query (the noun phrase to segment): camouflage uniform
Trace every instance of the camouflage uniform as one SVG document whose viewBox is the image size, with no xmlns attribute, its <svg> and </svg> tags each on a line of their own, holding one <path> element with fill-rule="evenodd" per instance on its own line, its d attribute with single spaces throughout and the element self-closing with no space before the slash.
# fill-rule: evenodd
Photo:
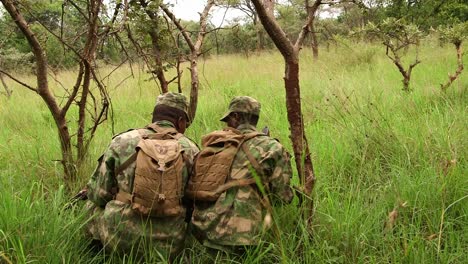
<svg viewBox="0 0 468 264">
<path fill-rule="evenodd" d="M 262 195 L 254 185 L 239 187 L 230 188 L 220 196 L 216 202 L 196 202 L 192 218 L 192 223 L 195 236 L 207 247 L 230 252 L 238 246 L 258 245 L 263 231 L 269 227 L 270 221 L 266 220 L 267 210 L 263 204 Z M 292 174 L 288 153 L 278 141 L 265 135 L 261 135 L 245 142 L 254 158 L 259 162 L 264 174 L 263 183 L 269 190 L 271 199 L 279 201 L 288 202 L 292 200 L 293 195 L 289 185 Z M 251 165 L 244 151 L 239 151 L 236 155 L 231 168 L 229 179 L 241 179 L 252 178 Z M 229 107 L 229 112 L 220 120 L 224 121 L 231 112 L 241 112 L 258 115 L 260 111 L 260 105 L 255 99 L 245 96 L 234 98 Z M 247 124 L 243 124 L 236 128 L 244 134 L 256 131 L 254 126 Z"/>
<path fill-rule="evenodd" d="M 94 217 L 88 222 L 87 231 L 94 239 L 100 240 L 107 247 L 127 252 L 138 249 L 140 252 L 144 252 L 139 243 L 141 243 L 159 251 L 162 255 L 167 257 L 171 254 L 175 254 L 182 248 L 186 232 L 187 225 L 183 216 L 158 218 L 143 216 L 131 209 L 131 205 L 113 199 L 118 189 L 130 193 L 132 192 L 130 184 L 133 180 L 135 171 L 135 161 L 118 175 L 114 173 L 131 155 L 135 153 L 135 149 L 143 134 L 150 134 L 155 133 L 152 129 L 144 129 L 132 130 L 115 136 L 100 160 L 96 169 L 87 185 L 89 200 L 86 205 L 87 209 L 94 213 Z M 185 152 L 190 168 L 185 168 L 182 182 L 186 183 L 193 164 L 193 159 L 199 150 L 195 143 L 186 137 L 182 137 L 178 140 Z M 156 105 L 162 104 L 186 111 L 188 107 L 184 95 L 172 93 L 168 93 L 158 97 Z M 161 127 L 175 127 L 170 121 L 159 121 L 154 123 Z"/>
</svg>

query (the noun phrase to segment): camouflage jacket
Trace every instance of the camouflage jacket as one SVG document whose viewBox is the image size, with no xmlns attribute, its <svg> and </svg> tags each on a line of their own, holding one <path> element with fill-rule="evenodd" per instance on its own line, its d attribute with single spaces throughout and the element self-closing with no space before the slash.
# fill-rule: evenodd
<svg viewBox="0 0 468 264">
<path fill-rule="evenodd" d="M 206 246 L 221 249 L 225 246 L 255 245 L 259 243 L 263 230 L 268 228 L 268 221 L 264 221 L 267 211 L 262 204 L 262 196 L 255 186 L 236 187 L 229 189 L 220 196 L 217 201 L 212 203 L 204 202 L 196 203 L 192 218 L 192 223 L 195 236 Z M 294 197 L 289 185 L 292 174 L 289 155 L 279 142 L 267 136 L 260 135 L 243 143 L 248 145 L 250 152 L 257 160 L 263 170 L 265 183 L 270 191 L 270 198 L 289 203 Z M 244 151 L 239 151 L 234 159 L 230 174 L 230 179 L 244 179 L 253 177 L 250 172 L 251 165 Z M 242 125 L 237 128 L 244 134 L 256 131 L 254 126 Z"/>
<path fill-rule="evenodd" d="M 95 239 L 99 239 L 107 246 L 124 250 L 130 250 L 132 246 L 136 246 L 141 241 L 151 242 L 162 254 L 171 253 L 178 250 L 183 243 L 187 226 L 184 220 L 184 216 L 159 218 L 144 217 L 134 212 L 129 205 L 112 199 L 118 189 L 131 193 L 131 187 L 129 183 L 133 182 L 135 167 L 135 161 L 116 176 L 113 172 L 134 153 L 135 149 L 143 134 L 150 134 L 155 133 L 152 129 L 144 129 L 132 130 L 115 136 L 107 149 L 100 159 L 96 169 L 87 185 L 89 201 L 87 207 L 96 214 L 88 226 L 88 231 Z M 199 150 L 195 143 L 186 137 L 181 137 L 179 141 L 189 161 L 189 167 L 193 166 L 193 159 Z M 162 127 L 173 127 L 172 123 L 165 121 L 159 121 L 155 123 Z M 182 182 L 187 182 L 191 168 L 185 168 Z"/>
</svg>

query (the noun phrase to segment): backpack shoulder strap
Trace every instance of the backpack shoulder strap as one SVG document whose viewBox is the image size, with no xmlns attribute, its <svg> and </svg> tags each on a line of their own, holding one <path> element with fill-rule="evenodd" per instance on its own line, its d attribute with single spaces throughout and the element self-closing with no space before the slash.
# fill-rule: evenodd
<svg viewBox="0 0 468 264">
<path fill-rule="evenodd" d="M 262 175 L 262 170 L 260 165 L 250 151 L 248 147 L 245 143 L 249 140 L 255 138 L 255 137 L 264 135 L 265 134 L 261 133 L 254 131 L 256 132 L 253 132 L 245 134 L 244 140 L 242 144 L 242 149 L 243 151 L 246 155 L 249 161 L 259 175 Z"/>
<path fill-rule="evenodd" d="M 114 171 L 116 177 L 118 175 L 134 162 L 136 161 L 137 157 L 137 152 L 134 153 Z"/>
<path fill-rule="evenodd" d="M 245 154 L 246 154 L 247 158 L 259 176 L 262 176 L 263 174 L 262 169 L 260 165 L 253 155 L 252 154 L 249 149 L 247 145 L 246 144 L 242 144 L 242 149 Z"/>
</svg>

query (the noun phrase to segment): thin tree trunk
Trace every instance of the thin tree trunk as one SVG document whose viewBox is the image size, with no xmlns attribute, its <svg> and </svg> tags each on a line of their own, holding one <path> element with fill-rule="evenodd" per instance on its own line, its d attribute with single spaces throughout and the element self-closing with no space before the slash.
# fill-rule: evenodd
<svg viewBox="0 0 468 264">
<path fill-rule="evenodd" d="M 15 5 L 15 1 L 9 0 L 1 0 L 5 8 L 24 35 L 30 45 L 36 61 L 37 92 L 41 97 L 49 109 L 56 124 L 58 131 L 61 145 L 62 155 L 62 162 L 66 179 L 74 180 L 76 177 L 76 169 L 74 165 L 74 160 L 72 151 L 71 140 L 66 119 L 48 86 L 47 61 L 44 50 L 40 44 L 34 32 L 29 28 L 28 24 Z"/>
<path fill-rule="evenodd" d="M 98 27 L 98 17 L 100 10 L 101 5 L 101 1 L 100 0 L 96 1 L 90 1 L 90 16 L 89 14 L 90 23 L 88 29 L 87 40 L 85 44 L 84 52 L 83 57 L 84 70 L 83 87 L 81 94 L 81 98 L 78 104 L 79 108 L 79 118 L 78 122 L 77 143 L 77 149 L 78 153 L 77 160 L 79 164 L 84 158 L 85 154 L 87 151 L 85 147 L 85 136 L 86 116 L 86 112 L 87 100 L 90 90 L 90 85 L 92 77 L 91 70 L 92 72 L 92 66 L 91 64 L 94 60 L 94 56 L 97 46 L 97 38 L 96 38 Z"/>
<path fill-rule="evenodd" d="M 455 47 L 457 52 L 457 64 L 458 66 L 456 71 L 453 75 L 449 74 L 449 79 L 445 84 L 441 84 L 441 89 L 444 91 L 446 91 L 449 86 L 455 81 L 462 72 L 464 68 L 463 61 L 463 57 L 462 59 L 463 54 L 462 49 L 461 42 L 459 43 L 455 43 Z"/>
<path fill-rule="evenodd" d="M 191 71 L 191 85 L 190 100 L 189 109 L 188 109 L 190 120 L 194 120 L 198 103 L 199 80 L 199 79 L 197 63 L 198 65 L 198 52 L 196 51 L 192 51 L 191 60 L 190 73 Z"/>
<path fill-rule="evenodd" d="M 310 26 L 322 0 L 316 0 L 312 6 L 309 6 L 309 2 L 305 1 L 308 14 L 307 20 L 304 25 L 297 39 L 295 44 L 292 43 L 276 21 L 271 13 L 267 12 L 262 0 L 252 0 L 261 22 L 276 46 L 283 56 L 285 61 L 285 75 L 284 79 L 285 83 L 287 112 L 290 128 L 296 166 L 300 180 L 306 194 L 310 195 L 314 186 L 315 178 L 311 157 L 304 129 L 304 124 L 302 116 L 299 80 L 299 51 L 305 38 L 306 34 L 310 32 Z"/>
<path fill-rule="evenodd" d="M 168 88 L 169 83 L 166 78 L 164 73 L 162 55 L 161 48 L 159 42 L 159 37 L 157 31 L 154 29 L 158 28 L 158 18 L 157 13 L 147 9 L 148 4 L 144 0 L 140 0 L 141 5 L 150 19 L 152 23 L 149 27 L 149 34 L 151 38 L 155 65 L 152 70 L 156 76 L 160 84 L 161 88 L 161 93 L 166 93 L 169 91 Z"/>
<path fill-rule="evenodd" d="M 310 153 L 305 133 L 300 100 L 299 71 L 299 61 L 292 59 L 290 60 L 286 60 L 285 74 L 284 81 L 285 82 L 286 98 L 287 114 L 290 125 L 291 137 L 296 165 L 297 170 L 303 173 L 299 173 L 302 182 L 306 188 L 308 195 L 312 190 L 313 183 L 315 180 L 312 162 L 310 157 Z"/>
<path fill-rule="evenodd" d="M 4 74 L 0 73 L 0 80 L 6 92 L 7 99 L 8 98 L 12 97 L 11 96 L 11 92 L 8 87 L 3 77 L 3 75 Z"/>
<path fill-rule="evenodd" d="M 164 73 L 163 66 L 162 54 L 159 43 L 159 38 L 157 34 L 154 30 L 155 29 L 151 29 L 149 33 L 150 36 L 152 41 L 152 46 L 155 63 L 155 66 L 153 70 L 156 75 L 159 82 L 161 86 L 161 92 L 166 94 L 169 90 L 168 89 L 168 82 L 166 78 Z"/>
<path fill-rule="evenodd" d="M 254 26 L 256 30 L 257 39 L 257 43 L 256 47 L 257 51 L 260 51 L 265 49 L 265 38 L 262 25 L 261 24 L 258 20 L 258 18 L 255 18 L 255 21 Z"/>
<path fill-rule="evenodd" d="M 166 14 L 173 22 L 180 31 L 191 51 L 190 60 L 191 83 L 190 102 L 188 111 L 190 120 L 194 120 L 198 103 L 199 80 L 198 69 L 198 60 L 203 42 L 204 38 L 206 34 L 207 20 L 211 7 L 215 4 L 215 0 L 209 0 L 206 5 L 203 11 L 200 15 L 199 31 L 196 42 L 194 43 L 188 34 L 185 28 L 181 25 L 172 12 L 163 5 L 159 5 Z"/>
<path fill-rule="evenodd" d="M 317 35 L 315 31 L 315 27 L 313 23 L 311 25 L 311 37 L 312 41 L 311 45 L 312 47 L 313 57 L 316 61 L 318 59 L 319 55 L 318 40 Z"/>
</svg>

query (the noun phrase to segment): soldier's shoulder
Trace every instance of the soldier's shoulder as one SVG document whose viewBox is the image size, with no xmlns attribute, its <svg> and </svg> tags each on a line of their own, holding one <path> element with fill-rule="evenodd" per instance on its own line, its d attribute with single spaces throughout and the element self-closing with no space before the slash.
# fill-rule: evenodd
<svg viewBox="0 0 468 264">
<path fill-rule="evenodd" d="M 276 139 L 266 135 L 257 135 L 253 140 L 251 144 L 257 148 L 261 148 L 265 151 L 274 152 L 280 152 L 284 151 L 284 148 L 282 144 Z"/>
<path fill-rule="evenodd" d="M 186 136 L 182 134 L 178 141 L 182 146 L 182 147 L 195 150 L 198 151 L 199 149 L 198 145 L 192 140 Z"/>
<path fill-rule="evenodd" d="M 282 145 L 278 139 L 270 137 L 270 136 L 263 134 L 260 133 L 260 134 L 255 137 L 254 140 L 258 141 L 260 144 L 277 145 L 282 146 Z"/>
<path fill-rule="evenodd" d="M 118 145 L 127 145 L 134 144 L 136 145 L 141 138 L 144 133 L 142 129 L 130 129 L 126 131 L 113 136 L 111 145 L 115 146 Z"/>
</svg>

